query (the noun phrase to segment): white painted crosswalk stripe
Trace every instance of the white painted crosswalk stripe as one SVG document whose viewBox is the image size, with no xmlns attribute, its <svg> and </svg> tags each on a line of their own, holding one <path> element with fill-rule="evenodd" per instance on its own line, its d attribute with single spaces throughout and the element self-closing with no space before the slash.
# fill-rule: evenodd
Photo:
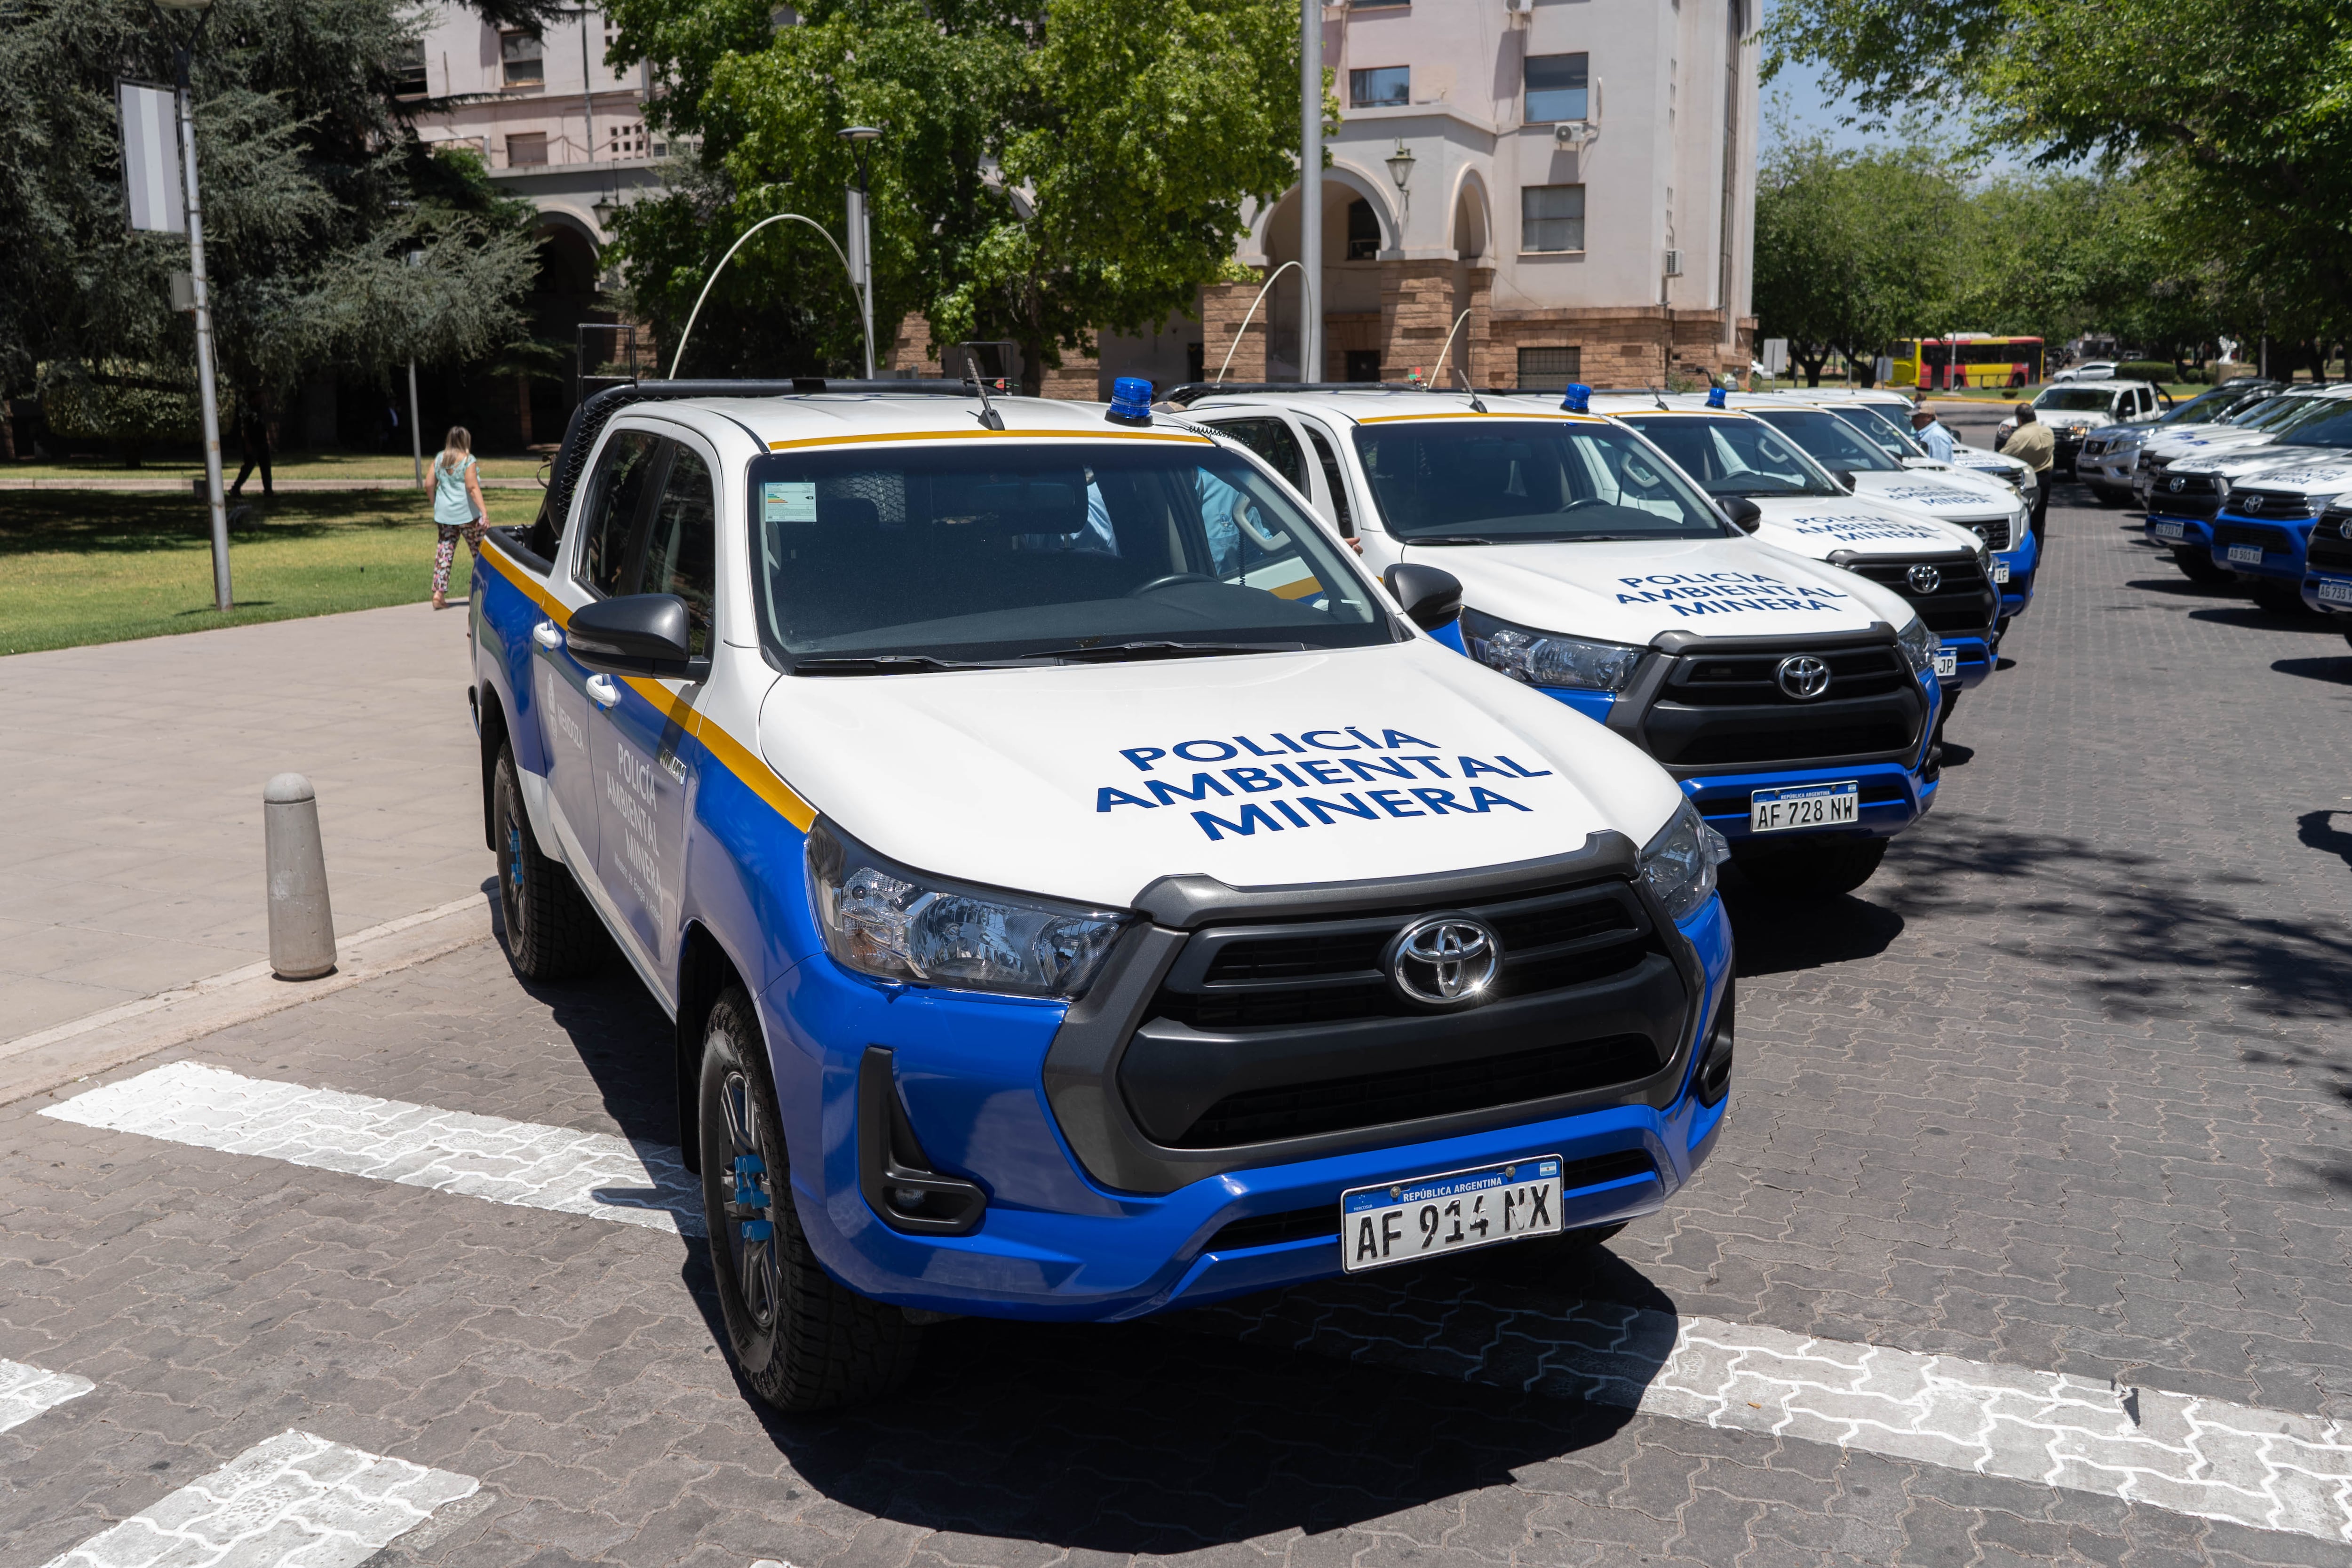
<svg viewBox="0 0 2352 1568">
<path fill-rule="evenodd" d="M 98 1089 L 41 1111 L 61 1121 L 536 1208 L 699 1236 L 702 1232 L 699 1187 L 673 1148 L 614 1136 L 266 1080 L 184 1060 Z"/>
<path fill-rule="evenodd" d="M 480 1484 L 474 1479 L 366 1452 L 303 1432 L 290 1430 L 247 1450 L 220 1468 L 52 1560 L 47 1568 L 354 1568 L 448 1504 L 473 1495 Z"/>
<path fill-rule="evenodd" d="M 94 1385 L 89 1378 L 57 1373 L 0 1358 L 0 1432 L 5 1432 L 56 1406 L 90 1393 Z"/>
<path fill-rule="evenodd" d="M 1893 1348 L 1804 1338 L 1780 1330 L 1486 1288 L 1472 1300 L 1462 1282 L 1431 1275 L 1416 1281 L 1354 1281 L 1180 1316 L 1177 1326 L 1631 1409 L 1663 1417 L 1768 1434 L 2115 1498 L 2182 1513 L 2337 1542 L 2352 1542 L 2352 1427 L 2284 1412 Z M 257 1079 L 182 1062 L 86 1093 L 42 1113 L 72 1122 L 520 1205 L 700 1235 L 699 1192 L 672 1147 Z M 1501 1321 L 1467 1335 L 1450 1321 L 1458 1307 Z"/>
</svg>

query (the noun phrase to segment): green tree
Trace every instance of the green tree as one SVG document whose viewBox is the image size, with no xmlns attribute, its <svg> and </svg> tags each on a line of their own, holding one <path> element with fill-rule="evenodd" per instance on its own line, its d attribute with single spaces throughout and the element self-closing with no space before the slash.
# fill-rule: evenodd
<svg viewBox="0 0 2352 1568">
<path fill-rule="evenodd" d="M 1245 198 L 1274 194 L 1295 178 L 1297 100 L 1295 7 L 1283 0 L 1047 0 L 1043 9 L 986 0 L 813 0 L 797 25 L 771 30 L 764 10 L 732 0 L 615 0 L 616 58 L 647 58 L 673 89 L 658 109 L 674 130 L 702 136 L 710 182 L 630 214 L 619 242 L 640 307 L 657 320 L 680 316 L 723 244 L 760 217 L 788 209 L 830 219 L 854 171 L 841 127 L 874 123 L 888 132 L 870 155 L 878 335 L 912 310 L 929 319 L 936 345 L 973 338 L 1009 338 L 1023 346 L 1024 389 L 1034 393 L 1064 353 L 1090 351 L 1095 329 L 1139 330 L 1192 303 L 1198 288 L 1226 274 Z M 761 296 L 783 301 L 790 340 L 829 364 L 850 362 L 857 345 L 856 313 L 829 248 L 793 225 L 753 242 L 766 256 L 731 282 L 742 305 Z"/>
<path fill-rule="evenodd" d="M 473 358 L 499 349 L 521 330 L 517 305 L 537 268 L 526 208 L 498 199 L 479 168 L 429 155 L 399 118 L 391 96 L 393 62 L 421 18 L 398 0 L 218 0 L 195 58 L 193 78 L 207 255 L 223 394 L 257 385 L 283 389 L 317 364 L 380 374 L 397 361 Z M 193 325 L 170 307 L 169 276 L 188 265 L 184 238 L 125 231 L 113 83 L 120 78 L 172 80 L 171 29 L 141 0 L 0 0 L 0 208 L 11 216 L 0 227 L 0 384 L 22 391 L 47 366 L 68 379 L 156 380 L 193 388 Z M 423 268 L 404 264 L 412 248 L 425 253 Z"/>
</svg>

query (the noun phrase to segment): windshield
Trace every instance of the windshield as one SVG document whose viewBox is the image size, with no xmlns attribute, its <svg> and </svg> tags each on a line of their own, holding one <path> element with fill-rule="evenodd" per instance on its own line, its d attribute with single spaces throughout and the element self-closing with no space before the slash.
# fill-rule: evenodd
<svg viewBox="0 0 2352 1568">
<path fill-rule="evenodd" d="M 792 451 L 754 459 L 749 476 L 763 635 L 797 669 L 820 659 L 989 660 L 1031 657 L 1114 658 L 1119 644 L 1343 647 L 1392 641 L 1391 624 L 1330 539 L 1244 457 L 1204 443 L 1131 440 L 1043 444 L 1003 442 Z"/>
<path fill-rule="evenodd" d="M 1832 413 L 1810 409 L 1757 409 L 1755 415 L 1796 442 L 1799 446 L 1828 469 L 1853 471 L 1898 471 L 1903 465 L 1861 436 L 1853 426 Z"/>
<path fill-rule="evenodd" d="M 2247 395 L 2242 389 L 2214 388 L 2198 395 L 2166 413 L 2153 423 L 2159 427 L 2191 423 L 2203 423 L 2219 419 L 2237 405 Z"/>
<path fill-rule="evenodd" d="M 1601 423 L 1471 419 L 1358 425 L 1353 438 L 1386 528 L 1398 540 L 1461 542 L 1719 537 L 1730 531 L 1717 512 L 1645 444 L 1622 428 Z"/>
<path fill-rule="evenodd" d="M 1926 457 L 1925 450 L 1912 437 L 1906 426 L 1886 410 L 1886 406 L 1860 403 L 1839 405 L 1833 412 L 1839 416 L 1845 419 L 1864 436 L 1899 463 L 1902 458 Z"/>
<path fill-rule="evenodd" d="M 2336 398 L 2316 401 L 2310 416 L 2300 422 L 2275 444 L 2279 447 L 2352 447 L 2352 400 Z"/>
<path fill-rule="evenodd" d="M 2259 406 L 2256 411 L 2237 423 L 2240 428 L 2261 431 L 2273 431 L 2291 427 L 2315 411 L 2324 411 L 2326 400 L 2311 395 L 2289 395 L 2276 397 Z"/>
<path fill-rule="evenodd" d="M 2114 405 L 2116 392 L 2107 389 L 2087 386 L 2058 386 L 2046 389 L 2032 400 L 2032 406 L 2038 410 L 2046 409 L 2065 412 L 2081 412 L 2107 413 Z"/>
<path fill-rule="evenodd" d="M 1846 493 L 1789 440 L 1762 421 L 1740 416 L 1707 416 L 1659 413 L 1622 415 L 1622 422 L 1642 432 L 1708 493 L 1718 496 L 1843 496 Z"/>
</svg>

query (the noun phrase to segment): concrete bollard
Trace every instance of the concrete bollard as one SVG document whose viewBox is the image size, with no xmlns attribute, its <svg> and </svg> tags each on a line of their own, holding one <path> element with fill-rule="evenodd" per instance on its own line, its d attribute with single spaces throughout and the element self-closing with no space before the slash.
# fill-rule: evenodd
<svg viewBox="0 0 2352 1568">
<path fill-rule="evenodd" d="M 337 953 L 315 792 L 307 777 L 288 772 L 271 778 L 265 788 L 265 826 L 271 968 L 282 979 L 303 980 L 327 975 L 335 968 Z"/>
</svg>

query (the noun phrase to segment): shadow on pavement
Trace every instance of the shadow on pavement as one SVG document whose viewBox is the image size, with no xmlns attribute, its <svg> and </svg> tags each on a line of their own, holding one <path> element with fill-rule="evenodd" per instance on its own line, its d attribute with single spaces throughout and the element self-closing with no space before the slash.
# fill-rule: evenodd
<svg viewBox="0 0 2352 1568">
<path fill-rule="evenodd" d="M 2271 667 L 2276 672 L 2334 684 L 2352 685 L 2352 654 L 2330 658 L 2290 658 L 2273 661 Z"/>
<path fill-rule="evenodd" d="M 1734 929 L 1737 974 L 1748 977 L 1787 973 L 1874 957 L 1885 952 L 1906 928 L 1903 915 L 1853 893 L 1824 900 L 1793 900 L 1762 891 L 1746 879 L 1734 865 L 1725 869 L 1722 892 Z M 1864 891 L 1877 897 L 1876 879 Z"/>
<path fill-rule="evenodd" d="M 2307 611 L 2278 612 L 2249 605 L 2224 608 L 2207 608 L 2189 611 L 2189 619 L 2234 626 L 2307 634 L 2318 634 L 2336 638 L 2341 632 L 2330 618 Z"/>
<path fill-rule="evenodd" d="M 2165 578 L 2130 580 L 2124 584 L 2127 588 L 2190 598 L 2228 600 L 2242 598 L 2242 591 L 2231 584 L 2198 584 L 2182 575 Z"/>
</svg>

